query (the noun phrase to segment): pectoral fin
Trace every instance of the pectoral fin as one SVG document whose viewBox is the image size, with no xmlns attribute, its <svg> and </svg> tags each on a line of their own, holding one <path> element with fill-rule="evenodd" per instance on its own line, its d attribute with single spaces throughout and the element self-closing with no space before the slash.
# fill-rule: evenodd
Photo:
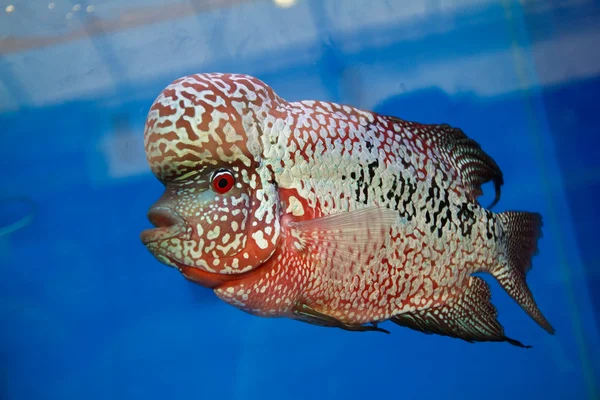
<svg viewBox="0 0 600 400">
<path fill-rule="evenodd" d="M 403 223 L 402 219 L 397 211 L 384 207 L 374 206 L 356 210 L 338 213 L 300 222 L 293 222 L 289 224 L 294 236 L 299 239 L 301 246 L 295 250 L 304 252 L 312 259 L 317 267 L 333 280 L 340 280 L 355 276 L 360 273 L 377 272 L 381 265 L 374 256 L 383 248 L 387 248 L 391 230 L 394 224 Z"/>
<path fill-rule="evenodd" d="M 323 314 L 304 304 L 297 304 L 292 311 L 293 313 L 293 319 L 314 325 L 325 327 L 334 327 L 349 331 L 376 331 L 386 333 L 390 333 L 387 330 L 380 328 L 374 323 L 370 325 L 356 325 L 346 324 L 333 317 Z"/>
</svg>

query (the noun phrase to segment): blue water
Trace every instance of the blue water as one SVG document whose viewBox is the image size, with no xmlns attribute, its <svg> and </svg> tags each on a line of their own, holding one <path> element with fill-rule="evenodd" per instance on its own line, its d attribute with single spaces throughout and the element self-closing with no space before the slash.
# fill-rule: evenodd
<svg viewBox="0 0 600 400">
<path fill-rule="evenodd" d="M 600 71 L 600 5 L 593 1 L 371 1 L 298 0 L 287 9 L 268 1 L 210 2 L 137 1 L 87 3 L 31 1 L 0 10 L 0 318 L 0 399 L 387 399 L 599 399 L 600 343 L 598 332 L 600 261 L 598 254 L 599 133 L 597 121 Z M 541 330 L 492 279 L 493 300 L 508 335 L 533 346 L 527 350 L 499 343 L 469 344 L 459 340 L 421 334 L 386 323 L 393 334 L 341 332 L 287 320 L 255 318 L 221 302 L 208 290 L 192 284 L 154 259 L 139 242 L 139 231 L 150 226 L 144 214 L 163 189 L 146 166 L 142 142 L 144 118 L 153 100 L 168 83 L 182 75 L 210 71 L 250 73 L 262 79 L 288 100 L 315 99 L 336 101 L 423 122 L 444 122 L 460 127 L 494 157 L 505 174 L 503 197 L 495 211 L 518 209 L 542 212 L 545 232 L 528 279 L 536 300 L 557 331 L 554 337 Z"/>
</svg>

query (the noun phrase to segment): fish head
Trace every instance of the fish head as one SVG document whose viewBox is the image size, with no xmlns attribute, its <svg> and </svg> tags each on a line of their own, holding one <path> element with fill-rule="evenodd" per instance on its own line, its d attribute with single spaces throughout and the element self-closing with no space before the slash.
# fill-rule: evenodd
<svg viewBox="0 0 600 400">
<path fill-rule="evenodd" d="M 200 74 L 178 79 L 162 91 L 150 109 L 145 127 L 144 140 L 147 159 L 153 173 L 165 187 L 164 194 L 150 207 L 148 218 L 155 228 L 143 231 L 140 238 L 149 251 L 162 263 L 179 269 L 185 277 L 204 286 L 213 287 L 232 279 L 237 279 L 264 264 L 276 251 L 280 237 L 279 204 L 278 195 L 272 172 L 262 160 L 260 139 L 261 125 L 269 112 L 280 99 L 262 82 L 244 75 Z"/>
</svg>

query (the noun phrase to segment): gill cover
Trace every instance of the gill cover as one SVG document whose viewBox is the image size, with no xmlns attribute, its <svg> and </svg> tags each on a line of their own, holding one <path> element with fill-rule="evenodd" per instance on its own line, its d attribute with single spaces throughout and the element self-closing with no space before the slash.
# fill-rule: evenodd
<svg viewBox="0 0 600 400">
<path fill-rule="evenodd" d="M 141 238 L 151 253 L 163 263 L 179 268 L 185 276 L 207 286 L 215 286 L 227 279 L 256 268 L 269 259 L 276 249 L 280 234 L 278 193 L 271 172 L 262 162 L 261 132 L 264 119 L 282 100 L 260 81 L 247 76 L 230 74 L 198 74 L 178 79 L 165 88 L 152 105 L 147 118 L 144 137 L 146 156 L 153 173 L 166 187 L 164 194 L 150 209 L 148 217 L 157 228 L 142 232 Z"/>
</svg>

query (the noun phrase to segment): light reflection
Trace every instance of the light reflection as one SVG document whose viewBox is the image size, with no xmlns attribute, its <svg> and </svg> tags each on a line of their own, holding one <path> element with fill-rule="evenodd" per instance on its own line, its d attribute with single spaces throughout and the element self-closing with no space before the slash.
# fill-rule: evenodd
<svg viewBox="0 0 600 400">
<path fill-rule="evenodd" d="M 65 17 L 67 19 L 71 19 L 73 17 L 73 13 L 70 12 L 66 14 Z"/>
<path fill-rule="evenodd" d="M 6 13 L 10 13 L 14 11 L 15 7 L 12 5 L 8 5 L 5 9 Z"/>
<path fill-rule="evenodd" d="M 80 10 L 81 6 L 80 4 L 77 4 L 73 6 L 72 10 L 75 11 L 75 12 Z"/>
<path fill-rule="evenodd" d="M 94 11 L 94 7 L 93 5 L 89 5 L 88 7 L 87 5 L 86 11 L 89 13 Z"/>
<path fill-rule="evenodd" d="M 51 10 L 55 8 L 55 4 L 56 3 L 52 2 L 48 4 L 48 8 Z"/>
<path fill-rule="evenodd" d="M 296 4 L 296 0 L 274 0 L 274 2 L 278 7 L 283 8 L 289 8 L 295 5 Z"/>
</svg>

